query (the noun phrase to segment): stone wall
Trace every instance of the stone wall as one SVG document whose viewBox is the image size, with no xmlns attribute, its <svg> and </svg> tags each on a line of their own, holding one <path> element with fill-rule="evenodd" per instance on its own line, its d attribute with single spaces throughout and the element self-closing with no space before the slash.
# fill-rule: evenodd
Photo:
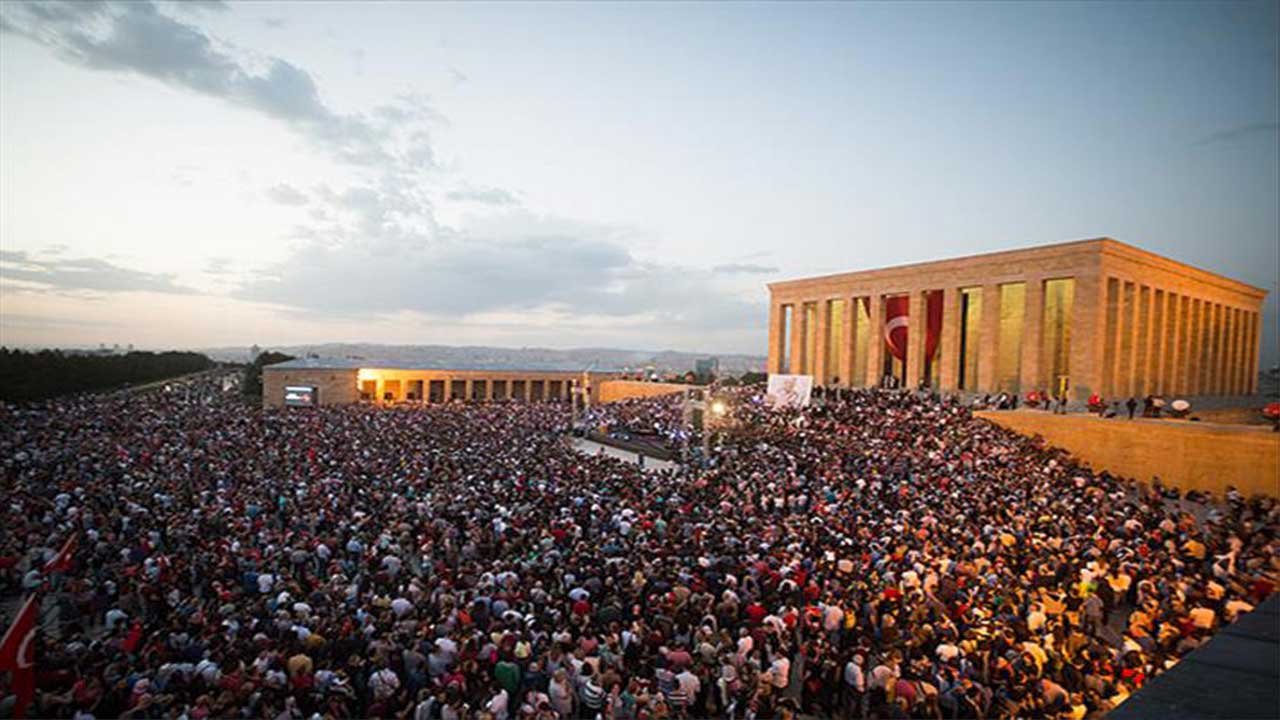
<svg viewBox="0 0 1280 720">
<path fill-rule="evenodd" d="M 594 393 L 596 401 L 603 403 L 613 402 L 633 398 L 642 398 L 673 394 L 694 386 L 682 384 L 619 380 L 607 380 L 600 383 Z"/>
<path fill-rule="evenodd" d="M 1185 490 L 1195 489 L 1220 494 L 1233 485 L 1247 496 L 1256 492 L 1280 497 L 1280 434 L 1263 427 L 1169 420 L 1137 419 L 1101 419 L 1092 415 L 1076 414 L 1061 416 L 1040 411 L 1020 410 L 975 413 L 979 417 L 1024 434 L 1042 436 L 1052 445 L 1063 448 L 1095 469 L 1146 482 L 1157 476 L 1164 483 Z"/>
<path fill-rule="evenodd" d="M 357 401 L 357 369 L 280 369 L 274 370 L 267 368 L 263 370 L 263 407 L 279 407 L 283 405 L 284 395 L 284 387 L 292 385 L 314 386 L 318 388 L 319 403 L 325 405 L 351 403 Z"/>
</svg>

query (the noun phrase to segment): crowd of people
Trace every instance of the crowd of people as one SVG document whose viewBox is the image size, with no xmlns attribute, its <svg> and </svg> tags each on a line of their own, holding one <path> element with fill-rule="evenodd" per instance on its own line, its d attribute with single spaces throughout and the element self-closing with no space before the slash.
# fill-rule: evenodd
<svg viewBox="0 0 1280 720">
<path fill-rule="evenodd" d="M 585 409 L 579 419 L 580 427 L 589 432 L 596 432 L 625 440 L 637 438 L 654 439 L 670 448 L 680 448 L 691 436 L 684 414 L 685 402 L 683 392 L 645 398 L 630 398 L 603 404 L 597 404 Z"/>
<path fill-rule="evenodd" d="M 0 580 L 8 599 L 41 590 L 47 607 L 38 645 L 34 716 L 74 718 L 267 718 L 540 719 L 789 718 L 802 713 L 845 718 L 1079 718 L 1100 716 L 1273 591 L 1280 564 L 1277 505 L 1261 498 L 1195 503 L 1087 470 L 1062 453 L 972 417 L 962 404 L 904 391 L 855 391 L 803 409 L 768 409 L 756 388 L 738 390 L 708 459 L 662 472 L 573 450 L 563 437 L 573 420 L 567 404 L 511 402 L 261 410 L 209 385 L 202 393 L 90 397 L 0 408 L 0 448 L 4 493 Z M 49 578 L 40 570 L 72 534 L 80 538 L 69 568 Z M 627 404 L 631 418 L 672 402 L 659 399 Z"/>
</svg>

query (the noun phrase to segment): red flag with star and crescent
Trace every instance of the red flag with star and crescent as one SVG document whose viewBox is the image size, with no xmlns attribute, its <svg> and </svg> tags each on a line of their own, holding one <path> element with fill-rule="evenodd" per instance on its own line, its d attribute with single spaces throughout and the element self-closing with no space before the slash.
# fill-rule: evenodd
<svg viewBox="0 0 1280 720">
<path fill-rule="evenodd" d="M 884 338 L 893 357 L 900 361 L 905 361 L 908 336 L 909 312 L 909 301 L 907 296 L 895 296 L 885 299 L 885 322 L 883 330 Z"/>
<path fill-rule="evenodd" d="M 32 594 L 22 607 L 0 642 L 0 671 L 12 672 L 12 688 L 17 700 L 13 713 L 14 718 L 24 718 L 26 709 L 34 696 L 35 687 L 34 664 L 34 640 L 37 629 L 40 604 L 37 594 Z"/>
</svg>

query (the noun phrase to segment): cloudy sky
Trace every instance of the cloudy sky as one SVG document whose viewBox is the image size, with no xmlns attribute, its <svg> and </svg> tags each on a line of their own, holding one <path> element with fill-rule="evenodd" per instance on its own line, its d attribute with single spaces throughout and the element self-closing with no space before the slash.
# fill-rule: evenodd
<svg viewBox="0 0 1280 720">
<path fill-rule="evenodd" d="M 1106 235 L 1277 291 L 1280 237 L 1277 3 L 713 4 L 181 3 L 4 3 L 0 7 L 0 338 L 7 345 L 82 345 L 118 342 L 150 347 L 274 344 L 331 341 L 659 348 L 764 352 L 767 281 Z M 1276 361 L 1275 294 L 1268 300 L 1266 358 Z"/>
</svg>

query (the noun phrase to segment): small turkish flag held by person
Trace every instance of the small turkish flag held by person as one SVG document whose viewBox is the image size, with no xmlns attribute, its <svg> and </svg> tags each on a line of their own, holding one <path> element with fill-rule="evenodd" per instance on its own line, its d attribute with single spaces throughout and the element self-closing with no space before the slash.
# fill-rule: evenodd
<svg viewBox="0 0 1280 720">
<path fill-rule="evenodd" d="M 12 672 L 12 688 L 17 701 L 14 707 L 13 718 L 24 718 L 26 709 L 34 696 L 35 685 L 34 670 L 34 640 L 38 625 L 39 603 L 37 594 L 33 594 L 22 607 L 0 643 L 0 671 Z"/>
<path fill-rule="evenodd" d="M 72 534 L 65 542 L 55 557 L 46 564 L 43 571 L 46 575 L 53 572 L 63 572 L 71 568 L 71 562 L 78 544 L 78 534 Z"/>
</svg>

